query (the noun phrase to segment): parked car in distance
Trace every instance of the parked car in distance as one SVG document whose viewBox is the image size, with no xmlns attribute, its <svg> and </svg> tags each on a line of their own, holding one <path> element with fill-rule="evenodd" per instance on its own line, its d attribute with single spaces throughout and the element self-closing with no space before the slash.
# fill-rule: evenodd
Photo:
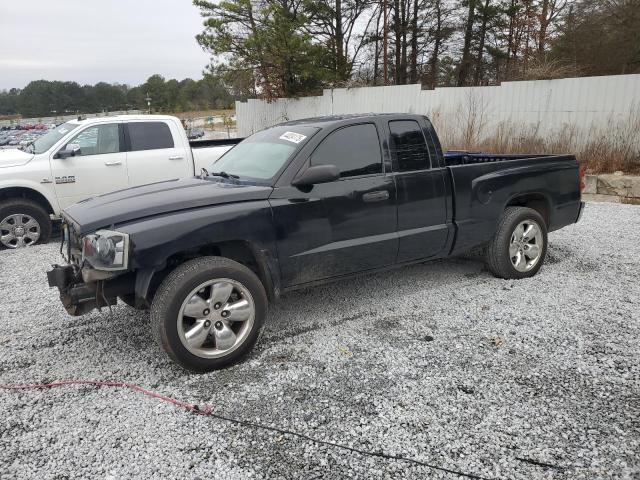
<svg viewBox="0 0 640 480">
<path fill-rule="evenodd" d="M 11 146 L 21 145 L 21 149 L 0 150 L 0 248 L 17 248 L 47 241 L 51 231 L 51 222 L 59 217 L 61 210 L 72 204 L 90 197 L 129 187 L 172 179 L 192 177 L 204 167 L 208 167 L 238 141 L 231 140 L 205 141 L 190 144 L 179 120 L 173 116 L 126 115 L 69 121 L 43 135 L 41 130 L 29 130 L 7 142 Z"/>
<path fill-rule="evenodd" d="M 275 301 L 282 292 L 362 273 L 457 255 L 478 247 L 485 248 L 487 267 L 498 277 L 509 279 L 531 278 L 542 267 L 547 249 L 547 233 L 578 221 L 583 208 L 578 163 L 572 155 L 499 155 L 459 153 L 444 157 L 435 131 L 426 116 L 398 114 L 325 117 L 287 122 L 250 136 L 219 159 L 210 174 L 123 190 L 75 204 L 62 212 L 67 263 L 48 271 L 49 286 L 59 288 L 61 301 L 68 313 L 75 316 L 116 303 L 118 297 L 133 308 L 150 308 L 152 328 L 162 347 L 175 362 L 192 371 L 206 371 L 226 366 L 245 356 L 256 342 L 265 320 L 268 301 Z"/>
<path fill-rule="evenodd" d="M 190 140 L 193 139 L 201 138 L 203 137 L 205 133 L 203 129 L 202 129 L 193 128 L 189 130 L 188 137 Z"/>
</svg>

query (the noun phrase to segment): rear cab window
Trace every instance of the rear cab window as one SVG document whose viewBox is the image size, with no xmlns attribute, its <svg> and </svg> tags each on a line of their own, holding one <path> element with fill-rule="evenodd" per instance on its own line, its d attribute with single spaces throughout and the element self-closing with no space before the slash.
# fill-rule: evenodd
<svg viewBox="0 0 640 480">
<path fill-rule="evenodd" d="M 129 151 L 139 151 L 174 148 L 174 143 L 173 136 L 169 127 L 165 122 L 151 121 L 146 122 L 131 122 L 126 124 L 128 133 Z"/>
<path fill-rule="evenodd" d="M 396 161 L 395 170 L 398 172 L 404 172 L 430 169 L 431 165 L 429 151 L 423 131 L 419 123 L 414 120 L 394 120 L 389 122 L 392 154 Z"/>
<path fill-rule="evenodd" d="M 382 158 L 379 139 L 376 126 L 372 123 L 363 123 L 339 128 L 328 135 L 316 148 L 311 156 L 311 166 L 326 165 L 335 165 L 340 171 L 341 178 L 378 174 L 382 174 Z"/>
</svg>

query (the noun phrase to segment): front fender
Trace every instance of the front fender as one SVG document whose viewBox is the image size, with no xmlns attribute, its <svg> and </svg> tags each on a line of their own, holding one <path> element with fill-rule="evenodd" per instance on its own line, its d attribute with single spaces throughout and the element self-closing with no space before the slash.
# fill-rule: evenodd
<svg viewBox="0 0 640 480">
<path fill-rule="evenodd" d="M 129 234 L 132 247 L 131 267 L 137 271 L 162 270 L 171 257 L 182 252 L 193 250 L 212 245 L 241 240 L 249 245 L 259 264 L 262 274 L 270 285 L 265 285 L 271 295 L 278 296 L 280 287 L 274 226 L 270 206 L 267 200 L 260 200 L 225 204 L 187 210 L 160 215 L 122 225 L 116 225 L 115 229 Z"/>
</svg>

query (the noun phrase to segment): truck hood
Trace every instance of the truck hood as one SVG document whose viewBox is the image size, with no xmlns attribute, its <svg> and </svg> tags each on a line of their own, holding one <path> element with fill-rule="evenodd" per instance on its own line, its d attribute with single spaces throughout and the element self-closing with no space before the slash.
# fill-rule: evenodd
<svg viewBox="0 0 640 480">
<path fill-rule="evenodd" d="M 228 203 L 267 199 L 272 191 L 272 187 L 220 182 L 195 177 L 188 179 L 165 181 L 118 191 L 85 200 L 71 206 L 63 211 L 63 216 L 72 222 L 77 234 L 89 233 L 101 228 L 108 228 L 112 225 L 116 225 L 161 214 Z"/>
<path fill-rule="evenodd" d="M 21 166 L 29 162 L 34 156 L 21 150 L 15 149 L 4 149 L 0 151 L 0 168 L 7 167 Z"/>
</svg>

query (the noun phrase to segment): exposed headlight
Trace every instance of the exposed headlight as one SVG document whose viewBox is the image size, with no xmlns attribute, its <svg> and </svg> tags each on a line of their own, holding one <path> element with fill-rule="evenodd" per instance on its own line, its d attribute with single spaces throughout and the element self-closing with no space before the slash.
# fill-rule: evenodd
<svg viewBox="0 0 640 480">
<path fill-rule="evenodd" d="M 82 240 L 82 256 L 83 262 L 87 261 L 94 269 L 110 271 L 127 269 L 128 264 L 129 244 L 129 238 L 128 234 L 113 231 L 101 230 L 92 234 L 84 236 Z"/>
</svg>

